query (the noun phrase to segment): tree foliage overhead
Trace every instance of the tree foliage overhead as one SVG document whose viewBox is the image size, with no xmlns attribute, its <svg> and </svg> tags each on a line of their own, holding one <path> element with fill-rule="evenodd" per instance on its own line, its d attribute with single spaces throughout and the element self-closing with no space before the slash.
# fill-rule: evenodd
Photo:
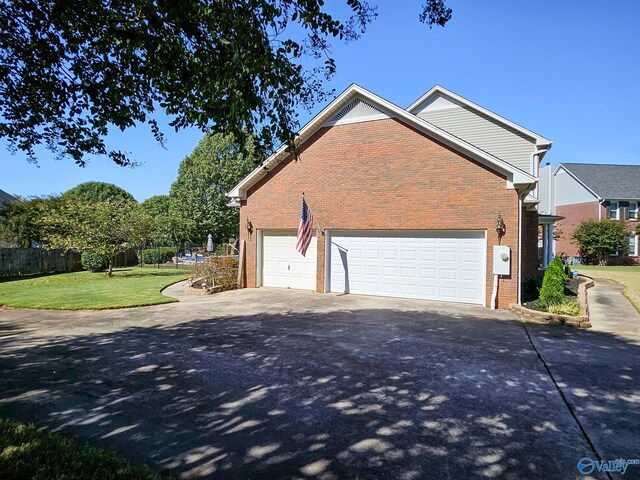
<svg viewBox="0 0 640 480">
<path fill-rule="evenodd" d="M 164 139 L 156 121 L 157 109 L 165 110 L 174 128 L 194 127 L 233 134 L 240 139 L 245 132 L 254 136 L 265 150 L 277 143 L 291 143 L 296 127 L 296 110 L 300 105 L 310 107 L 332 93 L 322 85 L 337 69 L 330 52 L 330 40 L 347 41 L 357 39 L 376 15 L 376 9 L 363 0 L 344 0 L 351 14 L 345 19 L 331 13 L 322 0 L 197 0 L 183 3 L 160 0 L 0 0 L 0 136 L 7 139 L 11 148 L 23 151 L 35 162 L 37 148 L 42 145 L 84 166 L 87 155 L 105 155 L 121 166 L 135 163 L 123 152 L 106 145 L 105 138 L 111 125 L 121 130 L 146 123 L 158 142 Z M 444 25 L 452 15 L 444 0 L 426 0 L 418 19 L 430 25 Z"/>
<path fill-rule="evenodd" d="M 104 182 L 91 181 L 80 184 L 64 192 L 61 199 L 74 199 L 89 202 L 99 202 L 109 200 L 121 200 L 135 202 L 134 196 L 120 187 L 114 184 Z"/>
<path fill-rule="evenodd" d="M 170 193 L 171 213 L 183 221 L 183 226 L 187 239 L 196 243 L 206 243 L 207 235 L 211 232 L 214 242 L 218 243 L 228 237 L 238 235 L 238 210 L 226 206 L 229 200 L 225 194 L 258 164 L 254 154 L 254 146 L 250 137 L 244 145 L 237 143 L 231 135 L 214 134 L 207 135 L 201 140 L 192 153 L 183 160 L 179 166 L 177 179 L 172 185 Z"/>
<path fill-rule="evenodd" d="M 622 253 L 627 251 L 627 238 L 629 234 L 624 223 L 618 221 L 605 219 L 601 221 L 583 221 L 574 232 L 572 237 L 577 245 L 581 256 L 585 258 L 588 263 L 594 264 L 606 265 L 611 255 L 617 251 Z"/>
</svg>

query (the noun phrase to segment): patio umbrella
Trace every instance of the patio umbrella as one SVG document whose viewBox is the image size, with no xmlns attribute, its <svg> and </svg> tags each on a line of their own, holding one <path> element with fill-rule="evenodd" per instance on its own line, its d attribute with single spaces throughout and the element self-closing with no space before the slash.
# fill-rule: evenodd
<svg viewBox="0 0 640 480">
<path fill-rule="evenodd" d="M 212 235 L 210 234 L 208 235 L 207 244 L 207 250 L 208 252 L 212 252 L 214 249 L 212 238 Z"/>
</svg>

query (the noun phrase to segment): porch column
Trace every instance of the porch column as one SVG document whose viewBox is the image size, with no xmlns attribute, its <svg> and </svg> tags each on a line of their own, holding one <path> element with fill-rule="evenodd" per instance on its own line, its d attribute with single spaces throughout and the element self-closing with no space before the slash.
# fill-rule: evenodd
<svg viewBox="0 0 640 480">
<path fill-rule="evenodd" d="M 554 226 L 554 224 L 547 225 L 547 245 L 548 245 L 547 249 L 548 253 L 547 260 L 547 264 L 548 264 L 553 260 L 555 252 L 554 253 L 553 243 L 554 245 L 553 234 Z"/>
<path fill-rule="evenodd" d="M 545 268 L 549 265 L 549 254 L 548 231 L 548 227 L 547 223 L 542 225 L 543 230 L 542 237 L 543 248 L 542 261 L 542 267 Z"/>
</svg>

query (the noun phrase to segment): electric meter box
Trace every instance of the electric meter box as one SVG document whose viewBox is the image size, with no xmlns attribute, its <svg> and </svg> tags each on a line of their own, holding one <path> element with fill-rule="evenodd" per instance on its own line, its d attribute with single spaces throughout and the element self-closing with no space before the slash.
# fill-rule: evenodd
<svg viewBox="0 0 640 480">
<path fill-rule="evenodd" d="M 493 275 L 510 275 L 511 260 L 511 256 L 510 247 L 506 246 L 499 245 L 493 247 Z"/>
</svg>

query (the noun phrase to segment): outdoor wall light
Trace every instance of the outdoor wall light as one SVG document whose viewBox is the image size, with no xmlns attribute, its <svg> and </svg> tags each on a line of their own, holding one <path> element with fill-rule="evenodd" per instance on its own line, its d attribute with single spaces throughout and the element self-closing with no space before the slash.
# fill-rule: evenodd
<svg viewBox="0 0 640 480">
<path fill-rule="evenodd" d="M 253 228 L 252 222 L 248 219 L 246 221 L 246 228 L 249 234 L 252 234 Z"/>
<path fill-rule="evenodd" d="M 505 224 L 503 219 L 500 213 L 498 213 L 498 215 L 496 219 L 496 231 L 498 235 L 500 237 L 504 235 L 505 231 Z"/>
</svg>

